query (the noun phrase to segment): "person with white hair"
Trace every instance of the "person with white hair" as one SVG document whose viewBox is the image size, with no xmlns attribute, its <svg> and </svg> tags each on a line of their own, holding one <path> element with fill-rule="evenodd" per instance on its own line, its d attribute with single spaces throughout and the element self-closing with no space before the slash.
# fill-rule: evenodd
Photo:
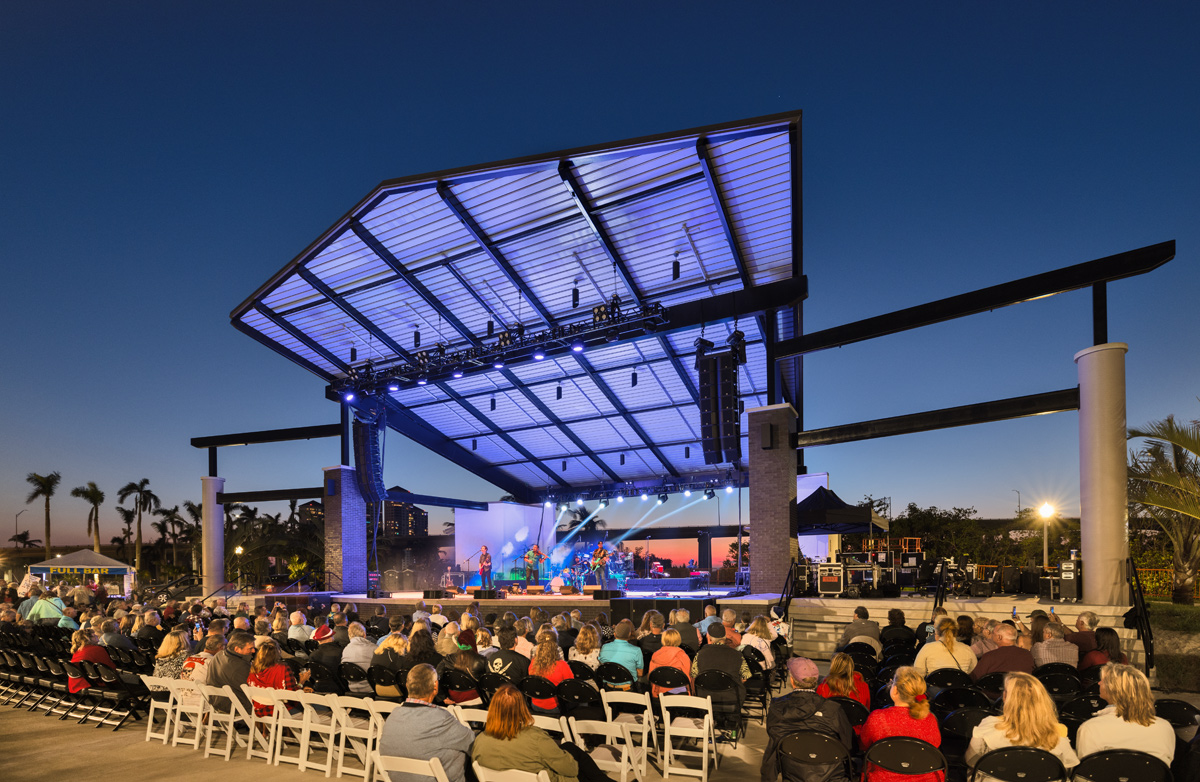
<svg viewBox="0 0 1200 782">
<path fill-rule="evenodd" d="M 1034 667 L 1034 661 L 1031 653 L 1017 645 L 1017 628 L 1002 623 L 993 633 L 993 639 L 998 648 L 984 654 L 971 672 L 973 681 L 977 681 L 990 673 L 1001 672 L 1007 673 L 1016 672 L 1031 674 Z"/>
<path fill-rule="evenodd" d="M 303 643 L 310 640 L 316 628 L 308 624 L 306 616 L 303 612 L 298 610 L 292 612 L 289 616 L 290 625 L 288 631 L 288 638 Z"/>
</svg>

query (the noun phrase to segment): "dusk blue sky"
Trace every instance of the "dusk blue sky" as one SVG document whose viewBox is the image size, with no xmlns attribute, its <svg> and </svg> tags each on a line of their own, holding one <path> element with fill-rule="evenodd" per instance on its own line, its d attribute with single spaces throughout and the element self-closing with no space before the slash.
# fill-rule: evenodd
<svg viewBox="0 0 1200 782">
<path fill-rule="evenodd" d="M 26 506 L 26 472 L 61 471 L 64 485 L 53 502 L 56 543 L 83 542 L 87 507 L 68 491 L 91 480 L 109 494 L 101 519 L 103 540 L 117 534 L 116 489 L 145 477 L 168 505 L 198 498 L 207 456 L 187 444 L 192 436 L 333 422 L 338 409 L 324 398 L 322 381 L 231 328 L 228 313 L 383 179 L 787 111 L 803 109 L 804 264 L 811 283 L 804 325 L 813 330 L 1161 241 L 1178 240 L 1178 258 L 1155 273 L 1109 285 L 1109 338 L 1128 343 L 1128 414 L 1131 425 L 1163 417 L 1200 418 L 1200 330 L 1197 326 L 1200 230 L 1200 9 L 1193 3 L 603 3 L 69 3 L 22 0 L 0 4 L 0 264 L 0 541 L 18 525 L 43 538 L 41 503 Z M 819 354 L 806 360 L 805 424 L 811 428 L 1069 387 L 1077 383 L 1072 355 L 1091 343 L 1090 296 L 1085 290 Z M 987 518 L 1014 514 L 1018 489 L 1025 505 L 1047 500 L 1078 515 L 1078 416 L 1071 413 L 809 450 L 807 460 L 847 500 L 890 495 L 894 505 L 974 506 Z M 339 459 L 335 440 L 222 450 L 221 472 L 230 491 L 319 485 L 321 469 Z M 388 439 L 386 481 L 425 493 L 496 500 L 502 492 L 394 434 Z M 705 503 L 689 521 L 716 521 L 715 503 Z M 721 499 L 724 522 L 737 517 L 736 501 Z"/>
</svg>

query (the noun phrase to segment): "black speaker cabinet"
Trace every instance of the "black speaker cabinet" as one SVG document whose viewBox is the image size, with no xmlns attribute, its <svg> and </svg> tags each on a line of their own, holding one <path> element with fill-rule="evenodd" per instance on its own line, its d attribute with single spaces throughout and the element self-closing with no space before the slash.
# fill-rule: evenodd
<svg viewBox="0 0 1200 782">
<path fill-rule="evenodd" d="M 1002 589 L 1003 592 L 1009 594 L 1016 594 L 1021 592 L 1021 574 L 1019 570 L 1014 568 L 1008 568 L 1004 570 Z"/>
<path fill-rule="evenodd" d="M 620 590 L 597 590 L 591 593 L 594 600 L 615 600 L 623 598 L 623 592 Z"/>
<path fill-rule="evenodd" d="M 526 590 L 527 594 L 534 595 L 545 595 L 545 587 L 541 585 L 531 585 Z"/>
<path fill-rule="evenodd" d="M 981 597 L 986 598 L 991 596 L 993 591 L 993 585 L 991 582 L 979 581 L 973 581 L 970 586 L 970 593 L 972 597 Z"/>
<path fill-rule="evenodd" d="M 423 595 L 423 599 L 428 600 L 439 600 L 443 599 L 443 591 L 440 589 L 434 589 L 432 590 L 424 590 Z"/>
<path fill-rule="evenodd" d="M 1060 563 L 1061 580 L 1060 585 L 1060 598 L 1075 601 L 1082 599 L 1082 563 L 1078 560 L 1068 560 Z"/>
<path fill-rule="evenodd" d="M 490 590 L 478 589 L 473 591 L 473 596 L 475 600 L 486 599 L 498 599 L 498 594 L 496 590 L 492 589 Z"/>
</svg>

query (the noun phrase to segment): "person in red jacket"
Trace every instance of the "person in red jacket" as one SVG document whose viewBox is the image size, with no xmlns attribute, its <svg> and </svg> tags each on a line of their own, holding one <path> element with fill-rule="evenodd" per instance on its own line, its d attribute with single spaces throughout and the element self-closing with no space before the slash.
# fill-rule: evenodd
<svg viewBox="0 0 1200 782">
<path fill-rule="evenodd" d="M 307 670 L 301 671 L 298 684 L 287 665 L 281 662 L 281 655 L 278 644 L 272 638 L 261 645 L 255 655 L 247 681 L 249 685 L 266 689 L 296 690 L 306 683 L 311 673 Z M 273 706 L 252 702 L 256 716 L 272 716 Z"/>
<path fill-rule="evenodd" d="M 836 697 L 845 697 L 857 701 L 870 711 L 870 696 L 869 687 L 859 672 L 855 671 L 853 659 L 845 653 L 837 653 L 831 661 L 829 673 L 824 680 L 816 689 L 817 694 L 825 698 Z"/>
<path fill-rule="evenodd" d="M 99 645 L 99 639 L 89 626 L 74 632 L 72 636 L 71 650 L 72 654 L 71 662 L 77 664 L 84 660 L 89 661 L 97 665 L 104 665 L 116 671 L 116 667 L 105 648 Z M 69 677 L 68 684 L 69 692 L 74 693 L 82 692 L 92 686 L 85 680 L 77 677 Z"/>
<path fill-rule="evenodd" d="M 931 713 L 926 694 L 926 684 L 924 678 L 913 666 L 898 668 L 891 682 L 890 694 L 893 704 L 891 708 L 877 709 L 871 713 L 860 735 L 860 746 L 865 751 L 877 741 L 898 736 L 908 736 L 923 740 L 936 747 L 940 746 L 940 732 L 936 718 Z M 919 775 L 904 775 L 871 765 L 864 778 L 869 782 L 940 782 L 943 778 L 942 772 Z"/>
</svg>

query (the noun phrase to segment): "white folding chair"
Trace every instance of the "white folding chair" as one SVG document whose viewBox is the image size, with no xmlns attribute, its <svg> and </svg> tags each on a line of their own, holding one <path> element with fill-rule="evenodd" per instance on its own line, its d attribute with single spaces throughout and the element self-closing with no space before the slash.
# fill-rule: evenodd
<svg viewBox="0 0 1200 782">
<path fill-rule="evenodd" d="M 565 717 L 553 717 L 546 715 L 532 715 L 535 726 L 559 738 L 566 738 L 569 740 L 571 736 L 567 720 Z"/>
<path fill-rule="evenodd" d="M 249 700 L 250 708 L 245 713 L 249 730 L 249 736 L 246 746 L 247 750 L 246 759 L 262 758 L 269 764 L 273 762 L 276 745 L 280 735 L 279 716 L 281 710 L 287 711 L 286 702 L 280 702 L 277 697 L 278 690 L 270 688 L 262 688 L 242 683 L 241 688 Z M 254 707 L 255 703 L 272 707 L 272 713 L 268 715 L 258 716 Z"/>
<path fill-rule="evenodd" d="M 714 772 L 719 766 L 719 757 L 711 699 L 692 696 L 663 694 L 659 698 L 664 731 L 663 754 L 661 767 L 664 780 L 668 779 L 671 773 L 696 776 L 707 782 L 709 754 L 711 750 Z M 679 749 L 675 745 L 675 739 L 694 738 L 700 741 L 700 751 Z M 683 756 L 700 757 L 702 767 L 698 770 L 685 765 L 673 765 L 676 759 Z M 694 712 L 703 712 L 701 716 L 695 716 Z M 693 712 L 689 714 L 680 714 L 684 711 Z"/>
<path fill-rule="evenodd" d="M 336 752 L 335 722 L 333 712 L 338 696 L 331 694 L 308 693 L 301 691 L 292 692 L 304 709 L 301 748 L 300 770 L 314 769 L 323 770 L 327 777 L 331 776 Z M 324 762 L 316 762 L 311 759 L 313 753 L 324 750 Z"/>
<path fill-rule="evenodd" d="M 477 733 L 481 731 L 487 720 L 487 709 L 464 707 L 456 705 L 452 705 L 447 707 L 462 724 L 476 731 Z M 478 729 L 474 726 L 479 725 Z"/>
<path fill-rule="evenodd" d="M 361 777 L 365 780 L 370 778 L 371 753 L 373 748 L 374 735 L 372 731 L 373 722 L 371 708 L 373 699 L 351 696 L 332 696 L 330 700 L 333 711 L 334 727 L 338 738 L 336 772 L 338 777 L 348 774 Z M 345 766 L 346 747 L 348 742 L 353 753 L 359 760 L 362 765 L 361 769 Z"/>
<path fill-rule="evenodd" d="M 542 770 L 535 774 L 515 769 L 505 770 L 497 770 L 484 767 L 477 762 L 472 763 L 478 782 L 551 782 L 547 770 Z"/>
<path fill-rule="evenodd" d="M 235 749 L 254 741 L 252 710 L 248 713 L 238 696 L 229 684 L 218 687 L 201 683 L 194 684 L 208 704 L 208 721 L 204 749 L 204 758 L 217 753 L 229 761 Z M 214 747 L 214 736 L 219 732 L 224 733 L 224 747 Z M 237 730 L 239 723 L 250 727 L 248 738 L 244 739 Z M 265 753 L 260 753 L 258 757 L 270 757 Z"/>
<path fill-rule="evenodd" d="M 639 693 L 628 691 L 602 691 L 601 695 L 603 707 L 608 721 L 631 725 L 630 735 L 641 735 L 641 745 L 645 750 L 643 761 L 648 757 L 652 743 L 655 754 L 661 765 L 661 755 L 658 744 L 658 733 L 650 692 Z M 636 711 L 619 711 L 613 707 L 617 704 L 632 706 Z M 645 776 L 646 770 L 644 762 L 639 774 Z"/>
<path fill-rule="evenodd" d="M 192 681 L 188 680 L 166 679 L 167 686 L 171 689 L 173 704 L 173 724 L 171 745 L 188 744 L 194 749 L 199 749 L 204 738 L 207 723 L 208 703 Z M 191 737 L 186 739 L 183 735 L 189 730 L 193 731 Z"/>
<path fill-rule="evenodd" d="M 628 773 L 631 769 L 639 782 L 645 778 L 647 747 L 635 745 L 632 740 L 631 723 L 624 723 L 593 720 L 577 720 L 572 717 L 568 719 L 571 737 L 575 744 L 586 751 L 600 769 L 606 772 L 613 771 L 620 772 L 620 782 L 628 782 Z M 586 735 L 603 735 L 603 741 L 589 749 L 585 739 Z"/>
<path fill-rule="evenodd" d="M 382 772 L 375 760 L 383 726 L 391 712 L 400 707 L 399 703 L 388 701 L 373 701 L 370 704 L 371 720 L 370 724 L 372 753 L 371 778 L 374 782 L 390 782 L 390 777 Z"/>
<path fill-rule="evenodd" d="M 140 678 L 147 688 L 154 692 L 156 687 L 168 690 L 168 698 L 164 700 L 150 699 L 148 703 L 146 741 L 153 739 L 160 739 L 165 746 L 170 736 L 173 718 L 175 693 L 168 684 L 170 680 L 141 673 Z M 154 731 L 156 715 L 161 713 L 163 720 L 163 727 L 161 732 Z"/>
<path fill-rule="evenodd" d="M 377 778 L 390 781 L 389 772 L 396 772 L 433 778 L 437 782 L 450 782 L 439 759 L 435 757 L 429 760 L 420 760 L 379 754 L 377 750 L 371 753 L 371 765 L 376 771 Z"/>
<path fill-rule="evenodd" d="M 301 692 L 286 690 L 272 690 L 275 703 L 273 715 L 275 735 L 272 764 L 278 766 L 282 763 L 292 763 L 302 768 L 307 756 L 306 712 Z M 288 744 L 294 744 L 297 749 L 296 755 L 290 755 L 285 751 Z"/>
</svg>

